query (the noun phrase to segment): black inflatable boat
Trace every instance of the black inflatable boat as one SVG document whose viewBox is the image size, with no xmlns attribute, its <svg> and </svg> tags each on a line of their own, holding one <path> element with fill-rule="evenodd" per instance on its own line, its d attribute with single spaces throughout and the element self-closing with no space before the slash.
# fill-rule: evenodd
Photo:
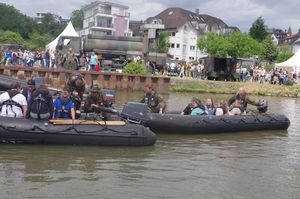
<svg viewBox="0 0 300 199">
<path fill-rule="evenodd" d="M 0 117 L 0 143 L 12 143 L 35 144 L 58 144 L 81 145 L 91 145 L 114 146 L 146 146 L 155 144 L 156 140 L 156 135 L 147 128 L 141 125 L 133 124 L 129 124 L 122 121 L 101 122 L 95 121 L 75 121 L 70 120 L 70 121 L 63 120 L 52 123 L 48 121 L 21 119 L 2 117 Z"/>
<path fill-rule="evenodd" d="M 225 132 L 236 132 L 251 131 L 274 130 L 285 130 L 289 127 L 290 123 L 289 119 L 285 115 L 267 114 L 256 114 L 250 115 L 230 116 L 226 115 L 222 116 L 184 116 L 173 114 L 167 114 L 163 115 L 155 114 L 149 114 L 149 120 L 147 124 L 153 132 L 158 133 L 170 133 L 179 134 L 183 133 L 190 134 L 220 133 Z"/>
<path fill-rule="evenodd" d="M 255 113 L 250 114 L 235 116 L 223 115 L 225 116 L 182 116 L 178 113 L 166 114 L 163 115 L 151 113 L 147 113 L 147 106 L 143 104 L 137 103 L 129 103 L 124 106 L 122 113 L 122 116 L 132 121 L 135 121 L 149 127 L 152 131 L 156 133 L 181 134 L 203 134 L 214 133 L 233 132 L 254 131 L 277 130 L 286 130 L 290 124 L 290 120 L 284 115 L 262 113 L 253 114 Z"/>
</svg>

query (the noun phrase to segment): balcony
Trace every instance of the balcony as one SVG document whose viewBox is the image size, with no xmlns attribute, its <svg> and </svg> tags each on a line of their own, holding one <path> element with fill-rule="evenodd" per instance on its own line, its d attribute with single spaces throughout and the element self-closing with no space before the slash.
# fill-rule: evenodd
<svg viewBox="0 0 300 199">
<path fill-rule="evenodd" d="M 114 28 L 113 24 L 101 23 L 97 23 L 97 25 L 93 27 L 104 28 Z"/>
<path fill-rule="evenodd" d="M 94 11 L 94 15 L 98 14 L 105 15 L 112 15 L 112 14 L 111 10 L 96 10 L 98 11 Z"/>
</svg>

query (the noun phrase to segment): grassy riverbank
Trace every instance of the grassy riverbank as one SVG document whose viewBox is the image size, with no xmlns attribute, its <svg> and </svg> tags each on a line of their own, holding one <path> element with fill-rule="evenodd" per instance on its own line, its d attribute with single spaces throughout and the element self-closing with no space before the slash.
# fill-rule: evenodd
<svg viewBox="0 0 300 199">
<path fill-rule="evenodd" d="M 243 86 L 248 93 L 253 95 L 268 96 L 293 97 L 300 97 L 300 87 L 298 86 L 273 85 L 271 84 L 263 84 L 247 82 L 227 82 L 219 81 L 199 80 L 180 78 L 171 78 L 171 91 L 176 92 L 184 92 L 205 93 L 228 94 L 235 94 L 239 87 Z"/>
</svg>

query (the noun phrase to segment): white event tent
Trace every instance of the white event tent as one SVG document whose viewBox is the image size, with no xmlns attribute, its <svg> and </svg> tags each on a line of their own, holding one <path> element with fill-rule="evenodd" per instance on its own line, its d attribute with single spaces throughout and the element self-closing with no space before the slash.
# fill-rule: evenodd
<svg viewBox="0 0 300 199">
<path fill-rule="evenodd" d="M 48 49 L 51 51 L 49 52 L 54 52 L 54 50 L 55 50 L 58 43 L 58 41 L 61 35 L 62 36 L 72 36 L 77 37 L 79 36 L 75 30 L 73 26 L 71 20 L 66 27 L 62 32 L 61 34 L 48 44 L 46 45 L 46 49 Z"/>
<path fill-rule="evenodd" d="M 300 48 L 291 58 L 281 63 L 277 63 L 276 62 L 275 67 L 280 68 L 284 68 L 290 71 L 291 72 L 296 72 L 298 75 L 300 71 Z"/>
</svg>

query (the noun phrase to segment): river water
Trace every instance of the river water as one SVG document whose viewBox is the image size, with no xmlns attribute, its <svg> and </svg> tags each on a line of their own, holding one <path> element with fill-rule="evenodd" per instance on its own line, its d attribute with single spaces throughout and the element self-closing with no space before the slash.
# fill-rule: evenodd
<svg viewBox="0 0 300 199">
<path fill-rule="evenodd" d="M 86 198 L 129 199 L 176 198 L 180 199 L 187 198 L 191 199 L 208 198 L 213 199 L 226 198 L 258 198 L 300 198 L 300 116 L 300 99 L 268 97 L 270 111 L 285 114 L 291 121 L 291 125 L 287 131 L 232 133 L 208 135 L 158 135 L 158 140 L 155 146 L 138 148 L 132 147 L 109 147 L 26 145 L 0 145 L 0 198 Z M 189 102 L 192 96 L 197 96 L 203 99 L 211 97 L 217 101 L 221 99 L 228 99 L 229 95 L 219 95 L 176 93 L 164 96 L 168 102 L 168 110 L 180 110 Z M 119 92 L 117 97 L 119 101 L 126 102 L 141 99 L 142 93 L 131 93 Z"/>
</svg>

